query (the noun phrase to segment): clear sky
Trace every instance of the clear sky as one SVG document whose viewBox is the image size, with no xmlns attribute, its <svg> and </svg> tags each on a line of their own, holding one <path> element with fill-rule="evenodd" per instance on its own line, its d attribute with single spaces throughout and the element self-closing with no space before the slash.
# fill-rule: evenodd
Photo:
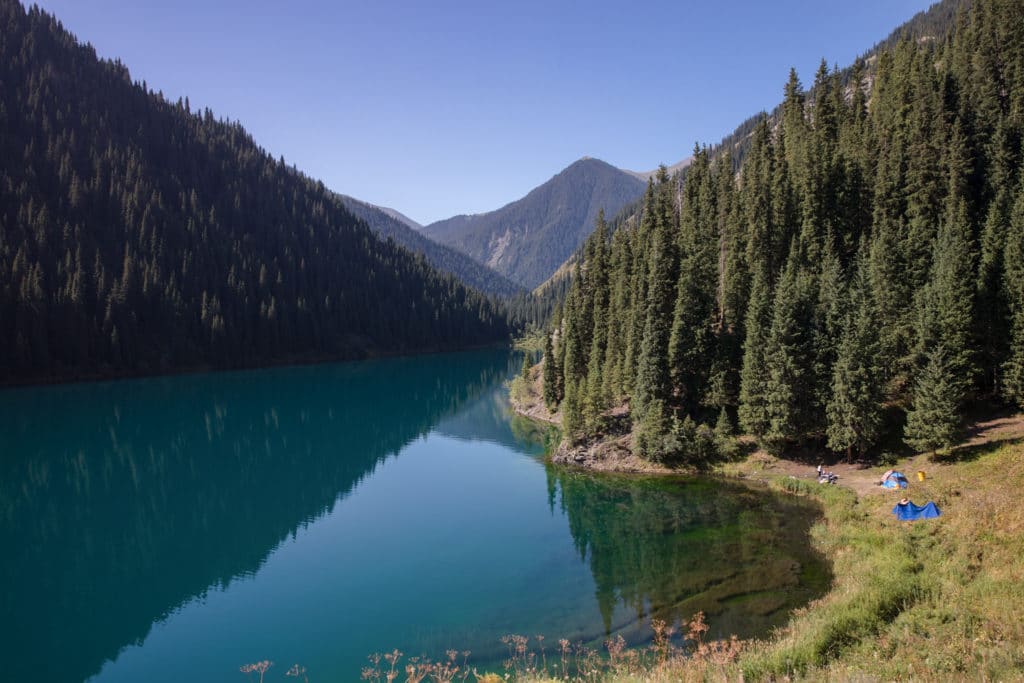
<svg viewBox="0 0 1024 683">
<path fill-rule="evenodd" d="M 339 0 L 37 0 L 81 40 L 92 43 L 102 57 L 121 58 L 134 76 L 173 100 L 187 95 L 193 108 L 210 107 L 218 117 L 240 121 L 262 146 L 338 192 L 397 209 L 423 224 L 457 214 L 490 211 L 516 199 L 584 155 L 632 170 L 649 170 L 687 157 L 695 142 L 716 143 L 746 117 L 779 103 L 790 66 L 809 84 L 821 59 L 843 67 L 931 2 L 927 0 L 784 0 L 741 2 L 734 0 L 563 1 Z"/>
</svg>

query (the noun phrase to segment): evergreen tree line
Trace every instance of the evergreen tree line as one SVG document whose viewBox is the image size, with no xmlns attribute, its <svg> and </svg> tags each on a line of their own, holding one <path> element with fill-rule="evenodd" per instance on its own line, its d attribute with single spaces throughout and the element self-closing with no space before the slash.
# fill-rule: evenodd
<svg viewBox="0 0 1024 683">
<path fill-rule="evenodd" d="M 510 298 L 500 300 L 514 329 L 518 331 L 526 329 L 541 329 L 549 325 L 551 320 L 557 315 L 568 293 L 572 277 L 570 272 L 565 274 L 557 274 L 532 292 L 522 292 Z"/>
<path fill-rule="evenodd" d="M 791 71 L 777 117 L 759 119 L 738 169 L 726 147 L 716 154 L 699 145 L 684 178 L 661 173 L 649 186 L 636 219 L 613 231 L 599 218 L 545 351 L 544 396 L 550 406 L 560 406 L 568 440 L 601 434 L 610 408 L 628 403 L 636 451 L 651 459 L 700 462 L 737 424 L 772 452 L 820 443 L 851 457 L 877 446 L 891 423 L 902 424 L 905 442 L 919 451 L 949 446 L 955 440 L 968 404 L 980 398 L 1024 404 L 1024 178 L 1019 170 L 1024 129 L 1024 14 L 1016 0 L 986 0 L 963 6 L 944 35 L 897 40 L 843 74 L 822 63 L 808 92 Z"/>
<path fill-rule="evenodd" d="M 193 112 L 187 100 L 173 103 L 132 79 L 121 63 L 99 60 L 91 46 L 79 44 L 54 17 L 34 7 L 27 11 L 15 0 L 0 0 L 0 257 L 0 380 L 166 371 L 184 367 L 252 365 L 299 358 L 352 357 L 370 353 L 452 348 L 507 338 L 506 314 L 498 305 L 389 241 L 378 240 L 330 191 L 260 149 L 239 124 L 215 119 L 210 111 Z"/>
<path fill-rule="evenodd" d="M 866 54 L 869 55 L 891 49 L 901 41 L 911 40 L 918 41 L 928 41 L 947 34 L 954 23 L 958 13 L 967 0 L 940 0 L 927 9 L 918 13 L 908 21 L 897 28 L 888 36 L 872 47 Z M 745 120 L 731 133 L 709 149 L 713 157 L 727 151 L 731 154 L 735 169 L 742 164 L 750 147 L 754 131 L 764 116 L 763 112 Z M 860 78 L 864 87 L 865 69 L 862 64 L 859 68 L 848 67 L 839 71 L 838 83 L 844 88 L 850 89 L 855 78 Z M 768 114 L 773 126 L 781 117 L 783 105 L 780 104 Z M 680 172 L 685 176 L 685 168 Z"/>
</svg>

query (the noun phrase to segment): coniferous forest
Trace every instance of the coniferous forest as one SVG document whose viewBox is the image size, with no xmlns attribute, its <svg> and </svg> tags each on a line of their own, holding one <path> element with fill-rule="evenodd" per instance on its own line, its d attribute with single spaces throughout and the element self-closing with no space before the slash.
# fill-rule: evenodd
<svg viewBox="0 0 1024 683">
<path fill-rule="evenodd" d="M 187 100 L 173 103 L 132 79 L 122 63 L 99 60 L 91 46 L 79 44 L 56 19 L 35 7 L 26 11 L 17 0 L 0 0 L 0 269 L 0 381 L 161 372 L 198 367 L 237 367 L 300 359 L 356 357 L 371 353 L 458 348 L 507 338 L 507 317 L 495 302 L 432 269 L 425 260 L 373 235 L 330 191 L 259 148 L 240 124 L 215 119 L 211 111 L 192 111 Z"/>
<path fill-rule="evenodd" d="M 917 451 L 952 445 L 968 408 L 976 400 L 1024 404 L 1024 177 L 1020 172 L 1024 111 L 1024 14 L 1017 0 L 969 2 L 932 32 L 888 40 L 875 52 L 842 72 L 822 64 L 808 89 L 793 71 L 784 86 L 784 103 L 772 116 L 762 116 L 744 137 L 741 163 L 730 146 L 696 148 L 685 177 L 662 174 L 650 186 L 637 212 L 611 228 L 600 219 L 546 347 L 544 401 L 561 409 L 568 441 L 581 441 L 606 431 L 608 409 L 628 403 L 635 452 L 653 460 L 697 464 L 723 436 L 742 429 L 772 453 L 820 443 L 849 457 L 865 454 L 895 434 Z"/>
</svg>

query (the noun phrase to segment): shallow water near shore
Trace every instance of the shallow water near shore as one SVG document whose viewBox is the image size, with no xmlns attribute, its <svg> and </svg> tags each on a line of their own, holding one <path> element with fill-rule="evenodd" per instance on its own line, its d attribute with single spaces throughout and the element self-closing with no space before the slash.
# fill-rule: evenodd
<svg viewBox="0 0 1024 683">
<path fill-rule="evenodd" d="M 598 647 L 608 634 L 621 634 L 634 645 L 649 640 L 649 618 L 684 619 L 704 609 L 714 636 L 756 636 L 785 621 L 789 610 L 823 593 L 831 577 L 806 536 L 815 511 L 796 499 L 713 479 L 600 477 L 544 465 L 544 429 L 510 415 L 503 385 L 520 364 L 509 352 L 484 352 L 0 391 L 0 545 L 0 615 L 6 676 L 13 680 L 82 681 L 245 681 L 239 666 L 266 658 L 275 662 L 264 680 L 281 680 L 293 662 L 305 666 L 312 682 L 357 680 L 369 654 L 398 648 L 408 656 L 444 657 L 445 650 L 471 651 L 470 665 L 500 667 L 506 633 L 566 638 Z"/>
</svg>

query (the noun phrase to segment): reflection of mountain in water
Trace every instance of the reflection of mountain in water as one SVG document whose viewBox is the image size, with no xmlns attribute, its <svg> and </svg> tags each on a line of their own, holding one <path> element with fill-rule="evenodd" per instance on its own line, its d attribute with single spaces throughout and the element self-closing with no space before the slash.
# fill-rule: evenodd
<svg viewBox="0 0 1024 683">
<path fill-rule="evenodd" d="M 0 565 L 0 618 L 7 627 L 5 673 L 12 680 L 80 681 L 93 674 L 121 649 L 146 637 L 152 623 L 208 589 L 257 570 L 272 550 L 302 525 L 328 511 L 383 459 L 394 454 L 463 404 L 499 385 L 507 375 L 508 355 L 502 351 L 373 362 L 8 391 L 0 394 L 0 546 L 5 549 Z"/>
<path fill-rule="evenodd" d="M 701 609 L 707 614 L 713 637 L 758 635 L 785 621 L 789 610 L 823 593 L 830 581 L 824 561 L 808 546 L 808 530 L 816 510 L 802 501 L 719 481 L 657 480 L 601 477 L 549 467 L 549 487 L 553 505 L 558 492 L 578 552 L 588 562 L 596 584 L 596 595 L 608 633 L 624 625 L 613 623 L 616 604 L 622 603 L 635 617 L 650 615 L 670 621 L 689 618 Z"/>
</svg>

